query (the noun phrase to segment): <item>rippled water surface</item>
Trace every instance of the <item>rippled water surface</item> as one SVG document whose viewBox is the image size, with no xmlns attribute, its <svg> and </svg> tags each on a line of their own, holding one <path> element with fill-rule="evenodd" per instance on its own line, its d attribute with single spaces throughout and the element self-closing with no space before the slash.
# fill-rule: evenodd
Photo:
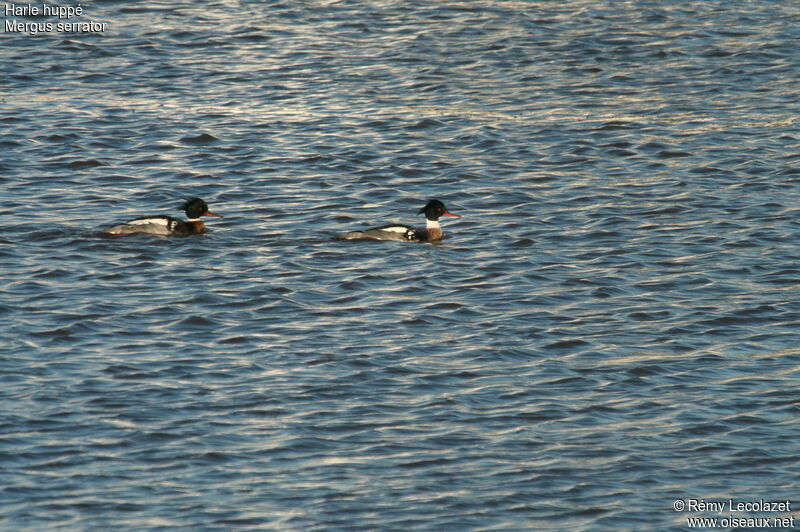
<svg viewBox="0 0 800 532">
<path fill-rule="evenodd" d="M 714 517 L 712 512 L 674 511 L 676 499 L 800 501 L 800 292 L 800 133 L 797 129 L 800 13 L 797 3 L 761 1 L 365 2 L 347 1 L 90 2 L 80 19 L 108 23 L 105 33 L 0 34 L 0 272 L 0 472 L 0 527 L 4 530 L 684 530 L 688 516 Z M 207 235 L 183 238 L 105 236 L 98 230 L 139 215 L 170 214 L 189 196 L 202 196 L 223 219 L 209 219 Z M 423 224 L 417 212 L 428 198 L 439 198 L 463 218 L 442 220 L 446 238 L 440 244 L 334 241 L 336 233 L 391 222 Z"/>
</svg>

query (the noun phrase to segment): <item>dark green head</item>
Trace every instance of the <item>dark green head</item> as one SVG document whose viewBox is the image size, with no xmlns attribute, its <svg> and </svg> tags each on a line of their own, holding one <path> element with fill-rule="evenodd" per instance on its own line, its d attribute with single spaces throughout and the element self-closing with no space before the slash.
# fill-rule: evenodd
<svg viewBox="0 0 800 532">
<path fill-rule="evenodd" d="M 426 219 L 434 221 L 438 220 L 440 216 L 460 217 L 460 215 L 453 214 L 447 211 L 447 209 L 441 201 L 435 199 L 428 201 L 428 202 L 419 212 L 418 214 L 425 214 Z"/>
<path fill-rule="evenodd" d="M 180 208 L 186 212 L 187 218 L 192 219 L 197 219 L 201 216 L 222 217 L 219 215 L 209 212 L 208 206 L 204 200 L 195 197 L 187 200 Z"/>
</svg>

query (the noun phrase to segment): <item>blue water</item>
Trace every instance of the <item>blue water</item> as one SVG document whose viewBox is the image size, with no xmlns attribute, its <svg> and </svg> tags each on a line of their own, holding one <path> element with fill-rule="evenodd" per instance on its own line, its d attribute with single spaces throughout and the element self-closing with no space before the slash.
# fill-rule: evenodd
<svg viewBox="0 0 800 532">
<path fill-rule="evenodd" d="M 91 2 L 78 20 L 107 23 L 105 33 L 0 34 L 0 280 L 0 529 L 5 530 L 689 530 L 687 518 L 731 515 L 673 509 L 675 500 L 800 501 L 800 215 L 800 135 L 798 128 L 800 6 L 770 1 L 357 2 L 347 1 Z M 100 229 L 141 215 L 179 213 L 181 201 L 200 195 L 222 219 L 209 219 L 207 235 L 184 238 L 103 236 Z M 394 222 L 424 225 L 417 211 L 432 197 L 463 217 L 442 219 L 446 239 L 440 245 L 333 241 L 340 232 Z M 732 514 L 738 516 L 799 517 L 791 512 Z"/>
</svg>

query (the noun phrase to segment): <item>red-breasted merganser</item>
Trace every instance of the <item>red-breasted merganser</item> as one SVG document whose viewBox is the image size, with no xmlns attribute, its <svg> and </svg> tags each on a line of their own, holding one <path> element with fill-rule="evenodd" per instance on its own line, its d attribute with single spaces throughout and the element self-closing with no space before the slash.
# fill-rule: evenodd
<svg viewBox="0 0 800 532">
<path fill-rule="evenodd" d="M 191 198 L 182 205 L 181 209 L 185 211 L 188 219 L 186 222 L 169 216 L 163 215 L 140 217 L 107 229 L 103 232 L 113 235 L 123 235 L 137 233 L 145 233 L 166 236 L 182 236 L 202 233 L 206 230 L 204 223 L 200 220 L 201 216 L 223 217 L 222 216 L 209 212 L 206 202 L 199 198 Z"/>
<path fill-rule="evenodd" d="M 431 242 L 441 240 L 443 235 L 438 219 L 442 216 L 459 217 L 461 216 L 450 213 L 442 202 L 434 199 L 429 201 L 417 214 L 425 214 L 427 222 L 425 229 L 398 224 L 392 224 L 376 228 L 359 231 L 353 231 L 337 236 L 338 240 L 353 240 L 360 239 L 394 241 Z"/>
</svg>

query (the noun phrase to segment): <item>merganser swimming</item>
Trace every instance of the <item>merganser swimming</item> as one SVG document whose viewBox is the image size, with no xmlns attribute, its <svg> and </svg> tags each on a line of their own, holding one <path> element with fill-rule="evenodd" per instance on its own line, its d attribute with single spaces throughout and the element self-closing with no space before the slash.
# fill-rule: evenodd
<svg viewBox="0 0 800 532">
<path fill-rule="evenodd" d="M 204 223 L 200 220 L 201 216 L 223 217 L 222 216 L 209 212 L 206 202 L 199 198 L 190 198 L 180 208 L 186 212 L 188 220 L 187 222 L 165 215 L 147 216 L 134 219 L 107 229 L 103 232 L 116 236 L 137 233 L 145 233 L 166 236 L 182 236 L 202 233 L 206 230 Z"/>
<path fill-rule="evenodd" d="M 443 235 L 438 219 L 442 216 L 459 217 L 461 216 L 450 213 L 442 202 L 434 199 L 429 201 L 417 214 L 425 214 L 427 222 L 424 229 L 398 224 L 393 224 L 361 231 L 353 231 L 337 236 L 337 239 L 342 240 L 367 239 L 372 240 L 395 241 L 430 242 L 441 240 Z"/>
</svg>

